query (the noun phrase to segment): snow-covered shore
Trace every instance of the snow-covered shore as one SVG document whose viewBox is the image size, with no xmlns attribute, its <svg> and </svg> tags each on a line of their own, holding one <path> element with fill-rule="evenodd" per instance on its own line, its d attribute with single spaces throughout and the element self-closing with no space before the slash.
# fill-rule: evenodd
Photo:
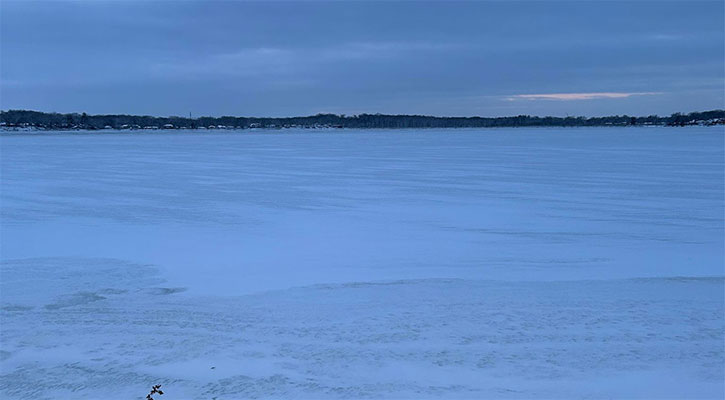
<svg viewBox="0 0 725 400">
<path fill-rule="evenodd" d="M 606 398 L 610 397 L 673 398 L 717 397 L 722 394 L 724 322 L 723 278 L 657 278 L 593 281 L 543 282 L 509 282 L 436 279 L 318 285 L 236 297 L 196 297 L 157 282 L 152 268 L 106 259 L 40 259 L 6 262 L 3 266 L 3 291 L 18 302 L 3 305 L 3 394 L 15 398 L 135 398 L 150 384 L 161 383 L 169 398 L 255 398 L 259 397 L 360 398 Z M 42 290 L 46 299 L 17 293 L 18 285 L 28 285 L 24 291 Z M 44 279 L 28 280 L 29 275 Z"/>
</svg>

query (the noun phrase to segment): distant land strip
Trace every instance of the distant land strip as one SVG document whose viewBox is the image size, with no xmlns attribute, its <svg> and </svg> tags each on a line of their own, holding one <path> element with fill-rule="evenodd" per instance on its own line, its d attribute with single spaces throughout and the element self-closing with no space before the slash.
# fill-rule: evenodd
<svg viewBox="0 0 725 400">
<path fill-rule="evenodd" d="M 520 127 L 571 127 L 614 126 L 656 126 L 725 125 L 725 110 L 715 110 L 685 114 L 677 113 L 667 116 L 652 115 L 639 117 L 624 115 L 597 117 L 544 117 L 524 115 L 505 117 L 442 117 L 418 115 L 401 115 L 367 114 L 352 115 L 320 114 L 302 117 L 234 117 L 230 116 L 189 118 L 176 116 L 164 117 L 129 115 L 89 115 L 85 113 L 50 113 L 26 110 L 0 111 L 0 129 L 7 130 L 99 130 L 103 129 L 126 130 L 189 129 L 255 129 L 310 128 L 314 129 L 329 128 L 379 129 L 392 128 L 473 128 Z"/>
</svg>

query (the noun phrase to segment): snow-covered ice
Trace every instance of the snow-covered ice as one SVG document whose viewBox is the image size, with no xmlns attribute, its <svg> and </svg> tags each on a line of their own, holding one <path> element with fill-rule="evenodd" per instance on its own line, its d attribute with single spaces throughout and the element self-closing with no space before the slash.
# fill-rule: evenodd
<svg viewBox="0 0 725 400">
<path fill-rule="evenodd" d="M 143 398 L 153 384 L 161 383 L 168 399 L 195 398 L 723 398 L 725 394 L 725 137 L 722 127 L 646 128 L 230 132 L 1 134 L 0 139 L 0 330 L 0 393 L 3 398 Z"/>
</svg>

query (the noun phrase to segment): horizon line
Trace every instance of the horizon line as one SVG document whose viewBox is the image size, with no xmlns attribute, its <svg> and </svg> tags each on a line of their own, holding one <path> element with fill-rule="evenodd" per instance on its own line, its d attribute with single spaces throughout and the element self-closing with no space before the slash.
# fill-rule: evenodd
<svg viewBox="0 0 725 400">
<path fill-rule="evenodd" d="M 675 112 L 663 115 L 657 114 L 640 115 L 630 114 L 612 114 L 595 116 L 577 115 L 568 115 L 563 116 L 547 115 L 518 114 L 494 116 L 483 116 L 477 115 L 463 116 L 416 114 L 389 114 L 377 112 L 373 113 L 366 112 L 354 114 L 327 112 L 320 112 L 313 114 L 305 115 L 283 116 L 263 116 L 223 115 L 219 116 L 203 115 L 196 117 L 187 116 L 177 115 L 166 115 L 166 116 L 146 114 L 118 113 L 96 113 L 92 114 L 85 112 L 70 112 L 42 111 L 29 109 L 13 108 L 5 110 L 0 109 L 0 113 L 13 112 L 31 112 L 45 114 L 72 115 L 103 116 L 126 116 L 141 117 L 164 118 L 176 118 L 190 120 L 196 120 L 202 118 L 235 118 L 258 119 L 282 119 L 305 118 L 320 116 L 335 116 L 341 118 L 355 118 L 362 116 L 415 117 L 435 118 L 446 119 L 471 119 L 475 118 L 484 119 L 512 118 L 519 117 L 544 118 L 560 118 L 564 119 L 569 118 L 584 118 L 588 119 L 595 118 L 620 117 L 650 117 L 654 116 L 659 117 L 670 116 L 678 114 L 685 115 L 696 113 L 718 112 L 725 111 L 725 108 L 719 108 L 704 110 L 700 110 L 685 112 Z"/>
</svg>

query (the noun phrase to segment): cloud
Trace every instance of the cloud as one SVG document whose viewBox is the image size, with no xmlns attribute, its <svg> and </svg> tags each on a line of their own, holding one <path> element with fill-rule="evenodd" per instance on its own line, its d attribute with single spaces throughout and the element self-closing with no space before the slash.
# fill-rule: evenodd
<svg viewBox="0 0 725 400">
<path fill-rule="evenodd" d="M 364 59 L 379 56 L 401 55 L 407 52 L 434 52 L 465 49 L 466 45 L 458 43 L 415 42 L 384 41 L 378 42 L 358 42 L 348 43 L 326 49 L 323 53 L 331 58 L 359 58 Z"/>
<path fill-rule="evenodd" d="M 377 42 L 350 42 L 324 47 L 268 47 L 242 48 L 232 52 L 225 52 L 192 58 L 172 58 L 151 64 L 151 71 L 157 77 L 165 77 L 196 78 L 225 76 L 248 77 L 293 75 L 297 76 L 306 74 L 337 63 L 353 61 L 376 62 L 394 59 L 402 59 L 414 53 L 441 52 L 463 48 L 461 44 L 451 43 L 405 42 L 387 41 Z"/>
<path fill-rule="evenodd" d="M 671 41 L 682 40 L 688 38 L 688 37 L 689 36 L 680 34 L 658 33 L 660 34 L 655 34 L 647 35 L 645 38 L 649 40 L 662 41 Z"/>
<path fill-rule="evenodd" d="M 658 92 L 592 92 L 590 93 L 560 93 L 538 94 L 526 94 L 514 95 L 506 97 L 506 100 L 512 101 L 521 100 L 553 100 L 568 101 L 581 100 L 604 99 L 626 98 L 634 96 L 649 95 L 654 95 L 661 94 Z"/>
</svg>

